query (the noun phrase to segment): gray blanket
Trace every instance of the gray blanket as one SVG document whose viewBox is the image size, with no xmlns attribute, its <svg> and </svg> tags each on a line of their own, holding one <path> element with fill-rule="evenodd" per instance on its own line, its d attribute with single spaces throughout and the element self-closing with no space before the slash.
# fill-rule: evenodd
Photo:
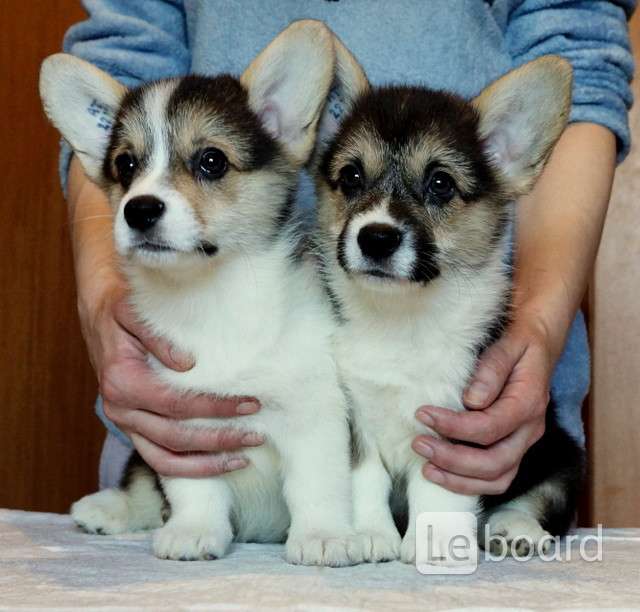
<svg viewBox="0 0 640 612">
<path fill-rule="evenodd" d="M 0 510 L 0 611 L 22 608 L 69 608 L 229 610 L 386 610 L 517 609 L 564 609 L 640 608 L 640 530 L 604 530 L 602 562 L 589 562 L 579 559 L 579 540 L 572 545 L 572 561 L 550 562 L 482 561 L 475 573 L 469 576 L 422 576 L 414 567 L 393 563 L 338 569 L 295 567 L 283 562 L 281 546 L 237 545 L 226 559 L 206 562 L 175 562 L 158 560 L 152 556 L 148 534 L 105 537 L 88 535 L 76 530 L 68 516 Z M 589 556 L 596 555 L 596 544 L 586 546 Z M 578 532 L 581 539 L 594 532 L 582 530 Z"/>
</svg>

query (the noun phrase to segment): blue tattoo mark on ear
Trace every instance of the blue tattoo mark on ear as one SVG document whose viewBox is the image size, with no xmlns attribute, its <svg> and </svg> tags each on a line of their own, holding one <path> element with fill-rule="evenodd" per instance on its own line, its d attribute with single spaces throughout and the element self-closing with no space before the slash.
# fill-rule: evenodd
<svg viewBox="0 0 640 612">
<path fill-rule="evenodd" d="M 113 124 L 113 113 L 111 108 L 101 103 L 97 100 L 93 99 L 87 110 L 88 113 L 97 119 L 96 127 L 97 127 L 106 131 L 111 131 Z"/>
<path fill-rule="evenodd" d="M 333 87 L 329 94 L 328 105 L 328 111 L 333 118 L 337 120 L 341 118 L 344 113 L 344 103 L 340 95 L 339 87 Z"/>
</svg>

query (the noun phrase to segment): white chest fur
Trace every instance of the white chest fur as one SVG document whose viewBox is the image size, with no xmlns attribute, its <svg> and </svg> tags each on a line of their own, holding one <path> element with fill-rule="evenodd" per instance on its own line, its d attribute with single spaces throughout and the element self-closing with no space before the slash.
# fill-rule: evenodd
<svg viewBox="0 0 640 612">
<path fill-rule="evenodd" d="M 340 300 L 344 305 L 346 321 L 338 333 L 337 356 L 340 371 L 352 397 L 356 420 L 364 435 L 371 437 L 390 470 L 402 472 L 416 457 L 410 447 L 411 439 L 426 430 L 415 417 L 416 410 L 425 404 L 463 410 L 462 394 L 475 366 L 477 348 L 502 310 L 508 283 L 501 255 L 495 261 L 480 272 L 473 281 L 437 279 L 425 287 L 408 288 L 402 292 L 372 291 L 352 282 L 337 284 Z"/>
<path fill-rule="evenodd" d="M 270 397 L 277 396 L 285 372 L 295 373 L 315 367 L 304 358 L 312 359 L 328 350 L 333 326 L 330 313 L 314 273 L 308 265 L 292 263 L 288 255 L 288 244 L 277 244 L 269 251 L 256 255 L 248 254 L 220 264 L 207 275 L 183 285 L 160 282 L 146 274 L 132 274 L 134 307 L 154 332 L 193 354 L 197 365 L 186 373 L 177 373 L 155 364 L 160 375 L 174 387 L 190 391 L 234 395 L 255 395 L 267 403 Z"/>
</svg>

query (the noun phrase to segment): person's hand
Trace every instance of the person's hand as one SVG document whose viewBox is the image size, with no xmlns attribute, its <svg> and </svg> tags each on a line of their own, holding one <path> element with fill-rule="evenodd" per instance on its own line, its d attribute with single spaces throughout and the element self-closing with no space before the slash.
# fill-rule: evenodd
<svg viewBox="0 0 640 612">
<path fill-rule="evenodd" d="M 161 382 L 147 363 L 147 354 L 151 353 L 168 368 L 178 371 L 187 371 L 194 366 L 192 358 L 163 340 L 155 337 L 138 321 L 128 305 L 125 286 L 115 286 L 105 292 L 102 300 L 92 314 L 81 312 L 82 327 L 91 360 L 98 377 L 106 416 L 131 438 L 136 448 L 146 462 L 160 474 L 168 476 L 197 477 L 212 476 L 245 467 L 248 461 L 238 452 L 243 448 L 260 445 L 264 439 L 259 435 L 238 430 L 209 428 L 205 429 L 188 428 L 181 420 L 202 417 L 228 417 L 252 414 L 258 411 L 259 403 L 253 398 L 230 398 L 220 399 L 212 396 L 180 394 Z"/>
<path fill-rule="evenodd" d="M 424 406 L 417 411 L 417 418 L 444 438 L 426 435 L 418 436 L 413 443 L 413 449 L 428 460 L 423 469 L 425 478 L 455 492 L 468 495 L 499 494 L 505 492 L 515 476 L 525 452 L 543 435 L 545 428 L 545 416 L 549 398 L 550 380 L 557 355 L 546 328 L 534 317 L 529 318 L 523 315 L 508 329 L 504 336 L 482 354 L 474 378 L 464 394 L 464 402 L 469 411 L 456 412 L 439 407 Z M 474 443 L 476 447 L 455 443 L 449 440 Z"/>
</svg>

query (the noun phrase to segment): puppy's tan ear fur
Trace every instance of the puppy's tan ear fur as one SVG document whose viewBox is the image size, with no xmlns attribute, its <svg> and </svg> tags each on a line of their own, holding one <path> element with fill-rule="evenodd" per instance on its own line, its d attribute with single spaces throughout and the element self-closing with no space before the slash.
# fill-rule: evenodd
<svg viewBox="0 0 640 612">
<path fill-rule="evenodd" d="M 334 74 L 335 55 L 331 33 L 321 21 L 303 20 L 292 24 L 274 39 L 251 64 L 241 77 L 242 84 L 248 90 L 250 107 L 260 118 L 267 131 L 283 145 L 294 162 L 301 165 L 307 162 L 314 147 L 318 125 L 329 91 Z"/>
<path fill-rule="evenodd" d="M 566 126 L 570 112 L 572 95 L 572 67 L 566 60 L 555 56 L 545 56 L 512 71 L 486 88 L 473 102 L 480 115 L 480 134 L 491 160 L 504 176 L 512 196 L 516 197 L 530 191 L 543 168 L 553 148 Z"/>
<path fill-rule="evenodd" d="M 107 74 L 90 64 L 74 56 L 62 53 L 53 55 L 44 60 L 41 68 L 39 87 L 45 113 L 76 153 L 89 177 L 96 181 L 100 179 L 103 160 L 108 144 L 115 115 L 127 89 Z"/>
</svg>

